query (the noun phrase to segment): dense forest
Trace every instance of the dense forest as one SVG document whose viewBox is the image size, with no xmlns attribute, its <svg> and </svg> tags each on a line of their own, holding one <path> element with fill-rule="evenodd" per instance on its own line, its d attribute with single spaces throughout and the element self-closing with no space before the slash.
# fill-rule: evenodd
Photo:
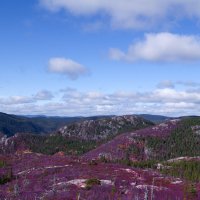
<svg viewBox="0 0 200 200">
<path fill-rule="evenodd" d="M 197 127 L 197 129 L 199 124 L 200 126 L 200 118 L 196 117 L 192 117 L 194 118 L 190 118 L 182 119 L 181 123 L 170 135 L 165 138 L 153 137 L 147 137 L 145 140 L 147 147 L 150 151 L 151 152 L 149 155 L 150 159 L 162 160 L 166 160 L 178 157 L 185 156 L 199 156 L 200 154 L 200 147 L 199 149 L 200 141 L 200 135 L 198 134 L 198 130 L 196 131 L 193 130 L 193 127 Z"/>
<path fill-rule="evenodd" d="M 33 152 L 45 154 L 50 155 L 54 154 L 61 151 L 65 153 L 67 155 L 81 155 L 92 149 L 94 149 L 98 143 L 91 141 L 80 140 L 67 138 L 59 135 L 53 136 L 43 136 L 31 135 L 33 136 L 24 137 L 23 139 L 25 143 L 26 145 L 27 143 L 27 148 L 31 150 Z"/>
</svg>

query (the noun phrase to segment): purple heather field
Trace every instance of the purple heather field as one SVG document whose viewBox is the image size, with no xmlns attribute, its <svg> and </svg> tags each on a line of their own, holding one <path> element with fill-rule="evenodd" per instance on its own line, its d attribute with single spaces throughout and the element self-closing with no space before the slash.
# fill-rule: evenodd
<svg viewBox="0 0 200 200">
<path fill-rule="evenodd" d="M 97 162 L 97 165 L 91 165 L 88 160 L 77 158 L 72 158 L 60 155 L 48 156 L 30 153 L 20 154 L 21 155 L 7 156 L 5 159 L 10 163 L 13 168 L 13 173 L 17 178 L 6 184 L 2 185 L 0 189 L 1 199 L 22 199 L 33 200 L 37 199 L 64 200 L 75 200 L 79 199 L 98 200 L 120 199 L 124 200 L 141 199 L 146 199 L 145 195 L 152 196 L 153 199 L 157 200 L 164 199 L 162 200 L 175 199 L 183 199 L 184 192 L 184 182 L 179 179 L 177 179 L 170 177 L 165 177 L 161 175 L 156 171 L 135 169 L 130 167 L 126 167 L 118 164 L 110 164 Z M 92 178 L 100 179 L 100 184 L 94 186 L 90 189 L 86 189 L 86 181 Z M 1 174 L 6 173 L 9 169 L 5 169 L 1 171 Z"/>
</svg>

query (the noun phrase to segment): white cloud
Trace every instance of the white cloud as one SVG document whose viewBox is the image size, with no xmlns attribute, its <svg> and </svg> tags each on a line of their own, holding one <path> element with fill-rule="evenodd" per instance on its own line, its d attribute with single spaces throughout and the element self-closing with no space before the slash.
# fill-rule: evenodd
<svg viewBox="0 0 200 200">
<path fill-rule="evenodd" d="M 96 92 L 89 92 L 85 93 L 74 90 L 68 90 L 64 91 L 63 99 L 65 103 L 62 105 L 66 108 L 72 109 L 73 115 L 79 115 L 75 113 L 78 109 L 79 114 L 86 115 L 111 114 L 122 114 L 143 113 L 162 114 L 177 115 L 198 114 L 199 110 L 197 108 L 200 103 L 200 92 L 188 92 L 183 90 L 179 91 L 173 88 L 161 88 L 148 92 L 131 92 L 121 91 L 113 93 L 107 94 Z"/>
<path fill-rule="evenodd" d="M 49 91 L 47 90 L 43 90 L 41 91 L 40 91 L 33 95 L 29 96 L 16 96 L 4 97 L 0 97 L 0 105 L 8 106 L 8 105 L 10 106 L 15 105 L 13 106 L 17 105 L 17 106 L 21 105 L 37 103 L 37 102 L 45 100 L 52 100 L 53 96 L 54 98 L 53 94 Z"/>
<path fill-rule="evenodd" d="M 24 96 L 12 96 L 8 98 L 5 98 L 1 97 L 0 100 L 0 105 L 13 105 L 26 104 L 33 103 L 35 100 L 33 98 Z"/>
<path fill-rule="evenodd" d="M 73 15 L 77 15 L 88 16 L 97 14 L 101 12 L 109 16 L 112 26 L 119 28 L 147 28 L 156 24 L 162 25 L 169 17 L 171 19 L 167 21 L 188 18 L 196 17 L 200 17 L 200 0 L 108 0 L 47 0 L 39 0 L 41 5 L 49 10 L 54 12 L 59 11 L 62 9 L 72 13 Z"/>
<path fill-rule="evenodd" d="M 57 93 L 57 98 L 47 102 L 41 100 L 48 99 L 38 95 L 32 95 L 29 97 L 20 97 L 0 98 L 0 103 L 1 111 L 10 113 L 21 114 L 41 114 L 63 116 L 77 116 L 84 115 L 82 116 L 97 115 L 106 115 L 115 114 L 119 115 L 126 114 L 148 113 L 153 114 L 158 114 L 175 116 L 182 115 L 198 115 L 200 112 L 200 93 L 198 90 L 188 91 L 183 89 L 179 89 L 167 87 L 157 88 L 153 90 L 148 92 L 126 91 L 118 91 L 111 93 L 106 93 L 95 91 L 82 92 L 72 88 L 61 90 Z M 40 101 L 35 98 L 36 96 L 40 96 Z"/>
<path fill-rule="evenodd" d="M 167 103 L 172 102 L 170 103 L 179 102 L 185 102 L 189 103 L 194 102 L 200 102 L 200 93 L 196 92 L 178 91 L 174 89 L 169 88 L 165 88 L 163 89 L 157 89 L 151 93 L 152 94 L 148 97 L 150 98 L 149 101 L 153 100 L 155 102 L 163 102 Z"/>
<path fill-rule="evenodd" d="M 74 80 L 78 78 L 79 76 L 84 75 L 87 71 L 87 69 L 82 65 L 70 59 L 63 58 L 57 57 L 55 58 L 51 58 L 49 61 L 48 68 L 50 72 L 61 74 L 67 75 L 70 79 Z"/>
<path fill-rule="evenodd" d="M 155 34 L 154 33 L 148 34 L 146 34 L 144 40 L 140 41 L 138 41 L 134 44 L 130 45 L 127 52 L 124 52 L 118 49 L 111 49 L 110 52 L 110 57 L 111 59 L 120 60 L 124 60 L 133 62 L 138 60 L 153 61 L 153 62 L 160 61 L 168 61 L 166 62 L 175 61 L 199 61 L 200 59 L 200 37 L 191 35 L 181 35 L 164 32 L 163 33 L 159 33 Z"/>
</svg>

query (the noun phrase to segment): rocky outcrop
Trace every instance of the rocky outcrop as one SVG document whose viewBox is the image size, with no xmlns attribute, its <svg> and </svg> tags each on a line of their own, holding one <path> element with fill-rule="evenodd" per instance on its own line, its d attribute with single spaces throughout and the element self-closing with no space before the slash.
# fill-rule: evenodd
<svg viewBox="0 0 200 200">
<path fill-rule="evenodd" d="M 129 115 L 125 115 L 127 116 L 117 116 L 106 119 L 92 120 L 86 120 L 82 122 L 79 122 L 64 126 L 64 127 L 59 129 L 59 131 L 55 134 L 61 134 L 62 136 L 73 137 L 86 140 L 103 140 L 113 136 L 116 136 L 117 134 L 129 131 L 133 131 L 138 129 L 147 127 L 151 125 L 153 125 L 153 123 L 144 119 L 140 117 Z"/>
</svg>

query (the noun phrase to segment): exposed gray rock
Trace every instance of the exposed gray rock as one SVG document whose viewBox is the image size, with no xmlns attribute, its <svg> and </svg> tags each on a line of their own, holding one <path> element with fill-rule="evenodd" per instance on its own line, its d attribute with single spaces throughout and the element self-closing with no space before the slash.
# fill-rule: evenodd
<svg viewBox="0 0 200 200">
<path fill-rule="evenodd" d="M 86 140 L 101 140 L 106 139 L 111 136 L 111 137 L 116 135 L 122 132 L 133 131 L 139 128 L 143 128 L 153 124 L 153 123 L 143 119 L 143 118 L 136 116 L 131 115 L 128 115 L 124 116 L 118 116 L 112 117 L 108 119 L 88 120 L 71 124 L 59 129 L 59 131 L 55 134 L 61 134 L 62 136 L 73 137 Z"/>
</svg>

